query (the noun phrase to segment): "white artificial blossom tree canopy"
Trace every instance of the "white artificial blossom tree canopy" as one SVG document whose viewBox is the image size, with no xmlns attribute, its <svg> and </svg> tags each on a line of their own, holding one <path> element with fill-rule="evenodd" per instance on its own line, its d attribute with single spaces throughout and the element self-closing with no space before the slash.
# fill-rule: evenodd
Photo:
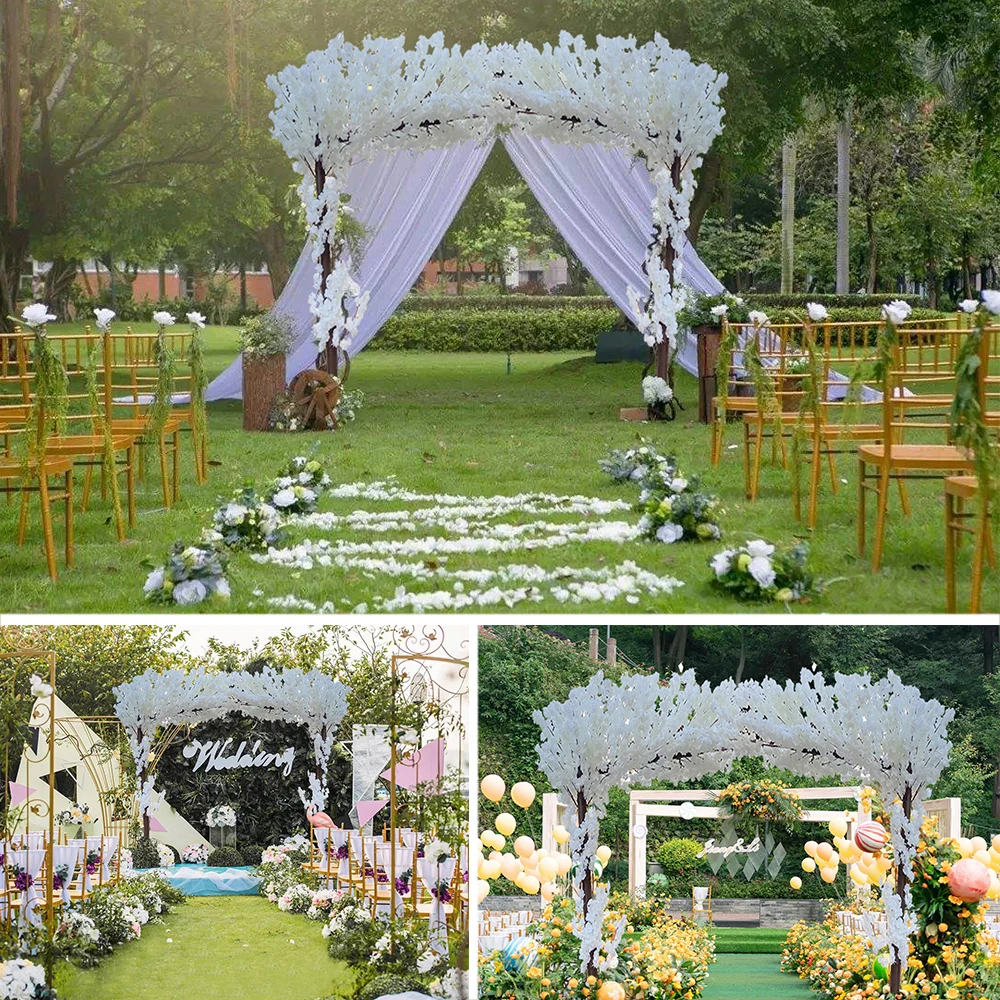
<svg viewBox="0 0 1000 1000">
<path fill-rule="evenodd" d="M 831 682 L 815 671 L 804 670 L 798 682 L 724 682 L 715 688 L 698 684 L 692 671 L 671 675 L 664 683 L 657 676 L 625 675 L 618 684 L 597 673 L 585 687 L 574 688 L 563 702 L 553 702 L 532 716 L 540 728 L 539 766 L 572 807 L 571 849 L 577 871 L 575 879 L 581 913 L 581 969 L 613 965 L 620 928 L 610 940 L 601 940 L 607 893 L 602 890 L 586 899 L 598 838 L 598 826 L 613 787 L 658 778 L 677 783 L 721 770 L 736 756 L 762 756 L 771 764 L 814 777 L 837 775 L 842 779 L 876 783 L 890 810 L 891 842 L 902 889 L 889 879 L 881 887 L 888 917 L 887 940 L 894 962 L 906 961 L 908 935 L 915 931 L 909 882 L 923 811 L 922 801 L 948 762 L 947 728 L 955 714 L 891 673 L 876 681 L 866 674 L 836 674 Z"/>
<path fill-rule="evenodd" d="M 268 667 L 259 672 L 213 672 L 201 667 L 188 671 L 177 669 L 160 672 L 147 672 L 115 688 L 116 714 L 126 731 L 135 762 L 139 786 L 140 816 L 147 818 L 155 801 L 154 778 L 149 771 L 156 731 L 163 726 L 195 724 L 236 712 L 267 721 L 285 721 L 305 726 L 310 736 L 315 768 L 309 775 L 310 790 L 298 790 L 305 805 L 325 806 L 328 793 L 326 779 L 328 761 L 334 745 L 337 726 L 347 712 L 347 689 L 342 683 L 320 671 L 304 671 L 296 667 L 278 671 Z"/>
<path fill-rule="evenodd" d="M 602 142 L 644 159 L 657 188 L 651 209 L 651 238 L 645 264 L 651 285 L 642 292 L 628 290 L 634 318 L 649 345 L 676 342 L 677 315 L 684 303 L 679 254 L 686 232 L 697 167 L 722 128 L 721 90 L 728 78 L 671 46 L 660 34 L 640 45 L 634 38 L 598 38 L 593 49 L 581 38 L 562 33 L 558 45 L 539 48 L 523 41 L 490 49 L 480 43 L 466 51 L 445 47 L 442 34 L 420 39 L 408 50 L 403 39 L 366 38 L 359 48 L 337 36 L 325 50 L 310 53 L 301 67 L 288 67 L 266 81 L 277 97 L 272 129 L 303 178 L 300 191 L 312 237 L 316 274 L 310 300 L 318 349 L 328 342 L 349 348 L 371 290 L 360 291 L 343 256 L 331 257 L 347 166 L 387 148 L 421 150 L 471 138 L 491 139 L 497 128 L 518 127 L 568 143 Z"/>
</svg>

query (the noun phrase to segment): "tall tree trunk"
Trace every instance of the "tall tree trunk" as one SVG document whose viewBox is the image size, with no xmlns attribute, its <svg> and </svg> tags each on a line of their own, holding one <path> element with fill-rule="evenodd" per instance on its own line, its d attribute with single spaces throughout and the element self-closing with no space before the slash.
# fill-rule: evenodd
<svg viewBox="0 0 1000 1000">
<path fill-rule="evenodd" d="M 265 262 L 268 270 L 273 296 L 275 300 L 279 297 L 290 275 L 290 269 L 287 256 L 287 244 L 284 227 L 280 222 L 272 221 L 264 230 L 256 234 L 256 241 L 263 253 Z"/>
<path fill-rule="evenodd" d="M 873 212 L 870 208 L 866 210 L 865 219 L 868 250 L 868 274 L 866 284 L 866 290 L 870 295 L 876 291 L 877 285 L 879 258 L 877 237 L 875 229 Z"/>
<path fill-rule="evenodd" d="M 662 675 L 662 633 L 661 626 L 657 625 L 652 625 L 652 650 L 654 670 L 658 675 Z"/>
<path fill-rule="evenodd" d="M 76 277 L 77 267 L 77 262 L 57 257 L 46 274 L 44 284 L 44 293 L 46 304 L 63 321 L 70 319 L 69 310 L 71 291 Z"/>
<path fill-rule="evenodd" d="M 797 149 L 794 137 L 790 137 L 782 144 L 781 214 L 781 294 L 791 294 L 794 289 L 794 236 L 795 214 L 796 160 Z"/>
<path fill-rule="evenodd" d="M 158 265 L 158 298 L 163 301 L 166 297 L 166 265 L 162 260 Z"/>
<path fill-rule="evenodd" d="M 850 165 L 850 113 L 846 108 L 837 125 L 837 233 L 836 256 L 836 294 L 846 294 L 850 291 L 849 252 Z"/>
<path fill-rule="evenodd" d="M 696 246 L 700 232 L 700 227 L 707 211 L 712 202 L 721 171 L 722 160 L 719 154 L 711 150 L 704 156 L 698 179 L 698 185 L 693 196 L 689 214 L 689 223 L 687 234 L 689 241 Z"/>
<path fill-rule="evenodd" d="M 744 626 L 737 626 L 740 637 L 740 656 L 734 682 L 738 684 L 742 682 L 746 661 L 746 638 Z"/>
<path fill-rule="evenodd" d="M 241 262 L 239 266 L 239 300 L 241 313 L 245 314 L 247 307 L 247 291 L 246 268 L 245 263 Z"/>
<path fill-rule="evenodd" d="M 690 626 L 686 625 L 678 625 L 674 634 L 668 654 L 668 667 L 671 672 L 675 671 L 683 663 Z"/>
<path fill-rule="evenodd" d="M 10 230 L 0 226 L 0 331 L 9 331 L 13 329 L 13 323 L 8 317 L 17 314 L 18 295 L 21 275 L 27 269 L 29 241 L 26 231 L 19 229 Z"/>
</svg>

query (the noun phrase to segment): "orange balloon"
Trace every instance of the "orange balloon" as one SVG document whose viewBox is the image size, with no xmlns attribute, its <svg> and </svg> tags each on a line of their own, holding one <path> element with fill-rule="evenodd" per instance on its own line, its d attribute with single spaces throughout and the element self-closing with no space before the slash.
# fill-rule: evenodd
<svg viewBox="0 0 1000 1000">
<path fill-rule="evenodd" d="M 598 990 L 597 995 L 598 1000 L 625 1000 L 625 990 L 621 983 L 610 981 L 605 981 Z"/>
</svg>

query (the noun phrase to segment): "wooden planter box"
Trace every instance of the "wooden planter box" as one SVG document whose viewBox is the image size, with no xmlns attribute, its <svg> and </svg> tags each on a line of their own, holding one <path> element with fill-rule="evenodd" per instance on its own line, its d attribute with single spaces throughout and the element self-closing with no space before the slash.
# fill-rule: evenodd
<svg viewBox="0 0 1000 1000">
<path fill-rule="evenodd" d="M 242 369 L 243 417 L 243 429 L 253 431 L 264 431 L 268 429 L 268 421 L 276 399 L 285 391 L 285 355 L 280 353 L 256 360 L 248 360 L 244 354 Z"/>
<path fill-rule="evenodd" d="M 712 400 L 717 394 L 716 366 L 721 345 L 721 330 L 719 326 L 708 325 L 696 327 L 693 331 L 696 338 L 699 387 L 699 422 L 707 424 L 712 422 Z"/>
</svg>

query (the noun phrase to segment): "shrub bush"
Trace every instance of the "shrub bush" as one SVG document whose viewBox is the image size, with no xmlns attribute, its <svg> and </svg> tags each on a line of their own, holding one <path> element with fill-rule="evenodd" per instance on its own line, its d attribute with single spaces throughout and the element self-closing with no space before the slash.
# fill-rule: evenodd
<svg viewBox="0 0 1000 1000">
<path fill-rule="evenodd" d="M 424 993 L 427 987 L 417 979 L 398 975 L 386 974 L 379 974 L 355 993 L 355 1000 L 376 1000 L 380 997 L 413 991 Z"/>
<path fill-rule="evenodd" d="M 556 310 L 567 308 L 592 308 L 617 311 L 615 304 L 607 295 L 595 295 L 573 296 L 560 294 L 548 296 L 513 294 L 503 295 L 477 296 L 437 295 L 410 295 L 403 299 L 396 311 L 397 315 L 401 313 L 453 311 L 483 311 Z"/>
<path fill-rule="evenodd" d="M 232 847 L 227 847 L 223 846 L 216 849 L 210 854 L 207 860 L 207 865 L 211 867 L 239 867 L 245 864 L 244 860 L 239 851 Z"/>
<path fill-rule="evenodd" d="M 657 862 L 662 865 L 667 875 L 680 876 L 691 875 L 701 867 L 702 859 L 698 857 L 704 851 L 704 845 L 695 840 L 687 838 L 673 838 L 665 841 L 658 845 L 655 851 L 655 857 Z"/>
<path fill-rule="evenodd" d="M 132 849 L 132 860 L 134 869 L 143 869 L 158 868 L 160 864 L 158 842 L 152 838 L 141 837 Z"/>
<path fill-rule="evenodd" d="M 240 848 L 240 853 L 243 860 L 243 865 L 255 867 L 261 864 L 261 859 L 264 848 L 260 845 L 248 845 Z"/>
</svg>

